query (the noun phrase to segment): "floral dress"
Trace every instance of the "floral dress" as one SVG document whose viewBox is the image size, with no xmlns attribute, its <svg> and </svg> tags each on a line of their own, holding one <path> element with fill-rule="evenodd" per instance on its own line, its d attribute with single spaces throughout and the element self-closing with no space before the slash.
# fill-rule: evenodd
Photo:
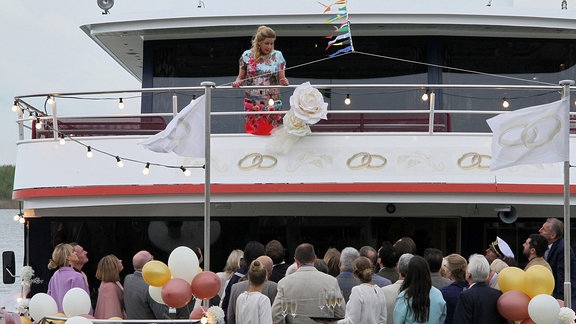
<svg viewBox="0 0 576 324">
<path fill-rule="evenodd" d="M 256 61 L 254 53 L 250 50 L 246 50 L 242 55 L 239 61 L 240 68 L 246 70 L 245 86 L 256 86 L 261 85 L 266 86 L 279 84 L 278 73 L 285 69 L 285 59 L 280 51 L 274 50 L 268 55 L 260 58 Z M 246 90 L 244 104 L 245 111 L 267 111 L 280 110 L 282 106 L 282 100 L 277 88 L 271 89 L 252 89 Z M 274 115 L 268 115 L 245 115 L 246 127 L 246 132 L 258 135 L 269 135 L 273 128 L 282 123 L 282 115 L 278 114 Z M 271 98 L 274 102 L 273 106 L 269 104 Z"/>
</svg>

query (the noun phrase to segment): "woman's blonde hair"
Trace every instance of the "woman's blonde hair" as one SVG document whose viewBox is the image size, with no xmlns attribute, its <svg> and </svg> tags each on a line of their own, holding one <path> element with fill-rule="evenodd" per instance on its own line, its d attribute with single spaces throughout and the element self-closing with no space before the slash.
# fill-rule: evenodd
<svg viewBox="0 0 576 324">
<path fill-rule="evenodd" d="M 261 56 L 261 52 L 258 44 L 267 38 L 276 38 L 276 34 L 274 30 L 271 28 L 263 25 L 263 26 L 258 27 L 256 34 L 253 36 L 252 41 L 252 46 L 251 51 L 255 54 L 255 58 L 257 59 Z"/>
<path fill-rule="evenodd" d="M 103 282 L 113 282 L 120 281 L 120 276 L 119 259 L 115 255 L 111 254 L 103 257 L 99 262 L 97 267 L 96 276 L 97 279 Z"/>
<path fill-rule="evenodd" d="M 48 265 L 48 269 L 51 270 L 57 269 L 63 266 L 68 266 L 69 262 L 68 257 L 74 252 L 74 248 L 70 244 L 64 243 L 60 243 L 54 248 L 51 259 L 49 261 Z"/>
<path fill-rule="evenodd" d="M 465 275 L 467 264 L 467 260 L 459 254 L 451 254 L 445 257 L 447 270 L 451 273 L 452 278 L 457 281 L 461 281 L 465 280 Z"/>
<path fill-rule="evenodd" d="M 373 267 L 372 262 L 366 257 L 362 256 L 354 260 L 352 265 L 353 271 L 358 277 L 359 281 L 362 283 L 367 283 L 372 281 Z"/>
<path fill-rule="evenodd" d="M 234 249 L 229 255 L 225 266 L 223 270 L 227 273 L 232 274 L 238 270 L 241 266 L 241 261 L 243 257 L 243 251 L 239 249 Z"/>
</svg>

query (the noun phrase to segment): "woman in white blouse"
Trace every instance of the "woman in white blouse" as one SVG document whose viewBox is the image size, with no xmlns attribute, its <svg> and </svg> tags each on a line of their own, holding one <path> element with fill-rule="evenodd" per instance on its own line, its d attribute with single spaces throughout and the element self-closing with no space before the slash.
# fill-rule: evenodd
<svg viewBox="0 0 576 324">
<path fill-rule="evenodd" d="M 372 283 L 373 266 L 370 260 L 365 257 L 359 257 L 353 263 L 353 275 L 362 283 L 352 288 L 350 297 L 346 305 L 345 318 L 336 322 L 339 324 L 353 324 L 357 323 L 368 324 L 386 324 L 387 312 L 385 296 L 380 290 L 378 286 Z"/>
</svg>

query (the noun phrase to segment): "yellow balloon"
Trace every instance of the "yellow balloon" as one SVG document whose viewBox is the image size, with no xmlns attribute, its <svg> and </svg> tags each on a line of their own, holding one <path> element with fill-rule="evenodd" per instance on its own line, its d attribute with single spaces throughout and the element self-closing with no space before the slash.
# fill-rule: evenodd
<svg viewBox="0 0 576 324">
<path fill-rule="evenodd" d="M 115 316 L 108 318 L 108 320 L 122 320 L 122 318 L 120 317 Z"/>
<path fill-rule="evenodd" d="M 23 324 L 32 324 L 32 321 L 28 318 L 24 316 L 20 316 L 21 322 Z"/>
<path fill-rule="evenodd" d="M 49 320 L 54 324 L 65 324 L 66 321 L 64 320 Z M 59 317 L 63 317 L 67 318 L 68 316 L 61 312 L 57 312 L 59 313 L 54 314 L 54 316 Z M 23 322 L 22 324 L 24 324 Z"/>
<path fill-rule="evenodd" d="M 160 287 L 162 286 L 171 279 L 171 271 L 165 263 L 155 260 L 147 262 L 144 266 L 142 270 L 143 279 L 150 285 L 156 287 Z"/>
<path fill-rule="evenodd" d="M 545 267 L 541 265 L 530 266 L 526 271 L 526 284 L 525 289 L 523 292 L 531 298 L 540 294 L 551 295 L 553 291 L 555 283 L 553 275 L 550 270 Z"/>
<path fill-rule="evenodd" d="M 516 290 L 520 291 L 525 292 L 526 282 L 526 273 L 521 269 L 517 267 L 506 267 L 498 273 L 498 283 L 500 290 L 504 293 L 511 290 Z"/>
</svg>

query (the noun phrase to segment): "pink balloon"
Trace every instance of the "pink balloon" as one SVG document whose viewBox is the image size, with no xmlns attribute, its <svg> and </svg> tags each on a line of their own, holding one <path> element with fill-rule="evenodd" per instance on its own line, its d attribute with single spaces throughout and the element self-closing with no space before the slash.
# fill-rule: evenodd
<svg viewBox="0 0 576 324">
<path fill-rule="evenodd" d="M 191 285 L 192 291 L 194 295 L 197 299 L 207 300 L 212 298 L 217 295 L 220 289 L 221 282 L 218 276 L 214 273 L 210 271 L 204 271 L 197 274 L 193 279 Z"/>
<path fill-rule="evenodd" d="M 192 291 L 190 288 L 190 286 L 186 280 L 178 278 L 174 278 L 166 282 L 162 288 L 161 294 L 163 302 L 170 307 L 177 308 L 183 307 L 189 303 L 192 297 Z"/>
<path fill-rule="evenodd" d="M 564 301 L 560 299 L 557 299 L 558 303 L 561 308 L 564 307 Z"/>
<path fill-rule="evenodd" d="M 522 292 L 517 290 L 511 290 L 502 294 L 499 298 L 497 302 L 497 308 L 500 314 L 505 318 L 511 321 L 521 321 L 525 319 L 529 318 L 528 307 L 530 301 L 530 297 Z"/>
<path fill-rule="evenodd" d="M 208 309 L 209 308 L 205 306 L 201 306 L 194 309 L 190 314 L 189 319 L 194 320 L 199 320 L 203 317 L 205 313 Z"/>
</svg>

